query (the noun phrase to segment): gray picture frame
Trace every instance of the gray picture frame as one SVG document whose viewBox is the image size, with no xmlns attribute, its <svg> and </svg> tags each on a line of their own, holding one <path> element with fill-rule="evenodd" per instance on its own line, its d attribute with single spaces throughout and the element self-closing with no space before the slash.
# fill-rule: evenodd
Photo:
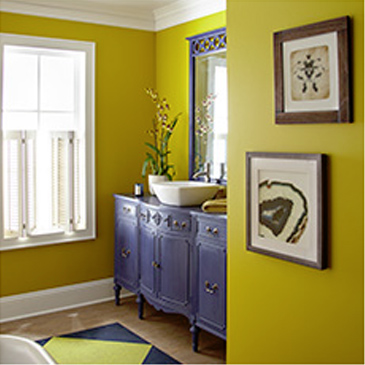
<svg viewBox="0 0 365 365">
<path fill-rule="evenodd" d="M 325 192 L 327 157 L 323 154 L 283 153 L 258 152 L 246 152 L 246 250 L 322 270 L 327 268 L 326 216 L 325 208 L 327 199 Z"/>
</svg>

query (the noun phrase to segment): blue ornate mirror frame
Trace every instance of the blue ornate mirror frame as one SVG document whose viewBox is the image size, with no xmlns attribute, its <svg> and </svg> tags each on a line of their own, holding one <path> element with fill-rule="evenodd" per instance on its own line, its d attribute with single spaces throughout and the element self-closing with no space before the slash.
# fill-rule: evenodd
<svg viewBox="0 0 365 365">
<path fill-rule="evenodd" d="M 226 53 L 227 40 L 226 35 L 226 27 L 187 38 L 190 43 L 189 113 L 189 179 L 204 179 L 225 184 L 227 179 L 226 172 L 227 128 L 228 123 L 227 116 L 227 86 Z"/>
</svg>

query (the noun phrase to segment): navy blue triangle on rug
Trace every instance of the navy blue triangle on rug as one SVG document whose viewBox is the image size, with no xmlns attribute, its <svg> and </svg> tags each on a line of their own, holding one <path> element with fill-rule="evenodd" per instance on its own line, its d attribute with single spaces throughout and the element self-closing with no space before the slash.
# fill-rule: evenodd
<svg viewBox="0 0 365 365">
<path fill-rule="evenodd" d="M 101 343 L 98 341 L 104 341 L 112 343 L 123 343 L 131 345 L 132 344 L 137 346 L 138 344 L 143 345 L 145 353 L 144 353 L 141 358 L 143 360 L 136 362 L 142 364 L 181 364 L 179 362 L 167 354 L 151 344 L 125 327 L 118 323 L 113 323 L 108 325 L 80 331 L 73 333 L 45 339 L 37 341 L 40 345 L 44 346 L 47 350 L 52 349 L 51 347 L 47 348 L 53 340 L 57 339 L 92 340 L 98 340 L 94 343 Z M 58 360 L 50 350 L 50 354 L 54 356 L 55 360 Z M 91 363 L 98 363 L 96 360 Z M 88 342 L 92 344 L 92 341 Z"/>
</svg>

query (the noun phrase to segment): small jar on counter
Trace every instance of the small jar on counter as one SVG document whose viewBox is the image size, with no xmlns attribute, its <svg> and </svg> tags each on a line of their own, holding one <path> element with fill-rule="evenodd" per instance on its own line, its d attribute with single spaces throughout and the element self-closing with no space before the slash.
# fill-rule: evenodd
<svg viewBox="0 0 365 365">
<path fill-rule="evenodd" d="M 134 194 L 136 197 L 140 197 L 143 196 L 143 184 L 139 183 L 136 183 L 134 187 Z"/>
</svg>

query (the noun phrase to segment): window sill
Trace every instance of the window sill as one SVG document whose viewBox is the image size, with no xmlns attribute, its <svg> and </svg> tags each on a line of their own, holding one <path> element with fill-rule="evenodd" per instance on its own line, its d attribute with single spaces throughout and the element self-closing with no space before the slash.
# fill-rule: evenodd
<svg viewBox="0 0 365 365">
<path fill-rule="evenodd" d="M 82 234 L 78 233 L 74 233 L 69 235 L 62 235 L 62 237 L 56 237 L 56 235 L 41 236 L 34 237 L 1 240 L 0 243 L 0 251 L 6 251 L 18 249 L 23 249 L 35 247 L 47 246 L 57 244 L 67 243 L 71 243 L 79 241 L 87 241 L 96 239 L 96 234 L 87 232 Z"/>
</svg>

